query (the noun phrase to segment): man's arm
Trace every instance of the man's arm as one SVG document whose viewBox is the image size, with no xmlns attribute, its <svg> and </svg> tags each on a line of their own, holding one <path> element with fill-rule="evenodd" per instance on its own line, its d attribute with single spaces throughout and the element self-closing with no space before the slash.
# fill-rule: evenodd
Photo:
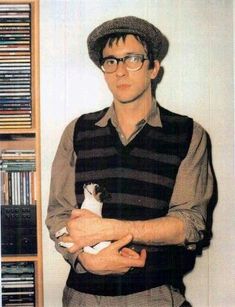
<svg viewBox="0 0 235 307">
<path fill-rule="evenodd" d="M 169 213 L 166 217 L 159 218 L 146 221 L 121 221 L 113 219 L 103 219 L 94 217 L 90 219 L 85 217 L 83 210 L 77 210 L 73 211 L 73 217 L 77 216 L 79 218 L 74 218 L 69 221 L 68 226 L 70 236 L 66 240 L 73 240 L 77 243 L 68 251 L 73 252 L 77 249 L 87 245 L 91 245 L 104 240 L 117 240 L 129 233 L 132 234 L 134 242 L 149 244 L 183 244 L 189 242 L 198 242 L 201 238 L 201 232 L 205 230 L 205 225 L 207 206 L 212 194 L 213 184 L 213 180 L 211 170 L 208 159 L 207 144 L 207 137 L 205 132 L 200 125 L 195 123 L 192 139 L 188 153 L 186 157 L 182 162 L 178 173 L 171 201 Z"/>
<path fill-rule="evenodd" d="M 74 164 L 75 162 L 73 150 L 73 133 L 74 127 L 76 120 L 75 120 L 69 124 L 64 131 L 59 144 L 52 166 L 51 175 L 50 191 L 48 208 L 47 213 L 46 222 L 50 235 L 51 239 L 55 242 L 55 247 L 71 265 L 79 271 L 84 272 L 84 269 L 76 262 L 77 256 L 76 254 L 69 253 L 67 249 L 63 248 L 58 245 L 58 241 L 55 236 L 56 232 L 66 226 L 68 220 L 69 220 L 72 211 L 75 207 L 76 201 L 74 189 Z"/>
<path fill-rule="evenodd" d="M 73 216 L 77 216 L 68 222 L 67 228 L 69 231 L 69 236 L 63 238 L 63 242 L 76 242 L 73 246 L 68 249 L 71 253 L 75 252 L 88 245 L 92 246 L 99 242 L 108 240 L 113 241 L 118 240 L 131 233 L 134 242 L 149 245 L 172 244 L 183 244 L 185 240 L 185 226 L 183 220 L 177 217 L 168 216 L 144 221 L 123 221 L 115 219 L 105 219 L 98 217 L 87 217 L 85 211 L 79 209 L 74 211 L 73 210 Z"/>
<path fill-rule="evenodd" d="M 208 145 L 207 143 L 208 137 L 204 129 L 198 124 L 194 122 L 194 131 L 190 148 L 187 156 L 181 165 L 179 171 L 171 200 L 168 216 L 179 218 L 185 223 L 185 232 L 186 244 L 195 243 L 201 240 L 206 227 L 207 212 L 209 203 L 213 193 L 214 183 L 214 179 L 211 167 L 211 161 L 209 161 L 208 152 Z"/>
</svg>

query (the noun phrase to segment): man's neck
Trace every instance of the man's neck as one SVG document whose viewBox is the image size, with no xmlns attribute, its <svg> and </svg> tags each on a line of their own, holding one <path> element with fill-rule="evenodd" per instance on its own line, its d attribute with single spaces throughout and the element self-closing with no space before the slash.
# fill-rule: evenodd
<svg viewBox="0 0 235 307">
<path fill-rule="evenodd" d="M 141 99 L 134 101 L 130 103 L 125 103 L 125 104 L 120 102 L 114 101 L 115 111 L 117 117 L 118 123 L 125 136 L 128 137 L 132 134 L 135 129 L 137 123 L 139 123 L 142 119 L 146 118 L 150 111 L 152 107 L 152 101 L 153 99 L 151 95 L 147 96 L 149 97 L 143 97 L 146 99 Z"/>
</svg>

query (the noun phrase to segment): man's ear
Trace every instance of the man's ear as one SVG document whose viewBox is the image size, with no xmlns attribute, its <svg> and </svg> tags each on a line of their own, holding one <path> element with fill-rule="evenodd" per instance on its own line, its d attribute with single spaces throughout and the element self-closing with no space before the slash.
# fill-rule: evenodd
<svg viewBox="0 0 235 307">
<path fill-rule="evenodd" d="M 155 60 L 154 63 L 154 67 L 152 68 L 151 79 L 155 79 L 157 77 L 160 67 L 160 62 L 157 60 Z"/>
</svg>

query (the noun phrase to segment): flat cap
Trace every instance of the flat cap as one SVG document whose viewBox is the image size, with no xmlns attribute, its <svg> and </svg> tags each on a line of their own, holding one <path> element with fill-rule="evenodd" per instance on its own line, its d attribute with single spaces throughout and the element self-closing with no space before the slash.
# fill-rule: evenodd
<svg viewBox="0 0 235 307">
<path fill-rule="evenodd" d="M 154 59 L 161 61 L 161 51 L 164 37 L 160 30 L 150 23 L 140 18 L 133 16 L 127 16 L 123 17 L 117 18 L 104 22 L 93 30 L 88 37 L 87 42 L 88 48 L 88 52 L 91 59 L 99 68 L 100 66 L 100 59 L 101 45 L 100 43 L 103 38 L 112 34 L 126 33 L 127 34 L 134 34 L 139 36 L 146 42 L 148 47 L 152 53 Z"/>
</svg>

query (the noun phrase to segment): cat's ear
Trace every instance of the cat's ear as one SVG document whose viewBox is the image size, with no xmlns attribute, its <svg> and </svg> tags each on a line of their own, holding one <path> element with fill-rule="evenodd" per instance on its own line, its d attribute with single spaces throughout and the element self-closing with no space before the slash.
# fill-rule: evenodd
<svg viewBox="0 0 235 307">
<path fill-rule="evenodd" d="M 95 189 L 96 194 L 99 194 L 99 199 L 102 203 L 105 200 L 111 199 L 111 194 L 107 191 L 105 187 L 97 185 L 96 184 Z"/>
</svg>

